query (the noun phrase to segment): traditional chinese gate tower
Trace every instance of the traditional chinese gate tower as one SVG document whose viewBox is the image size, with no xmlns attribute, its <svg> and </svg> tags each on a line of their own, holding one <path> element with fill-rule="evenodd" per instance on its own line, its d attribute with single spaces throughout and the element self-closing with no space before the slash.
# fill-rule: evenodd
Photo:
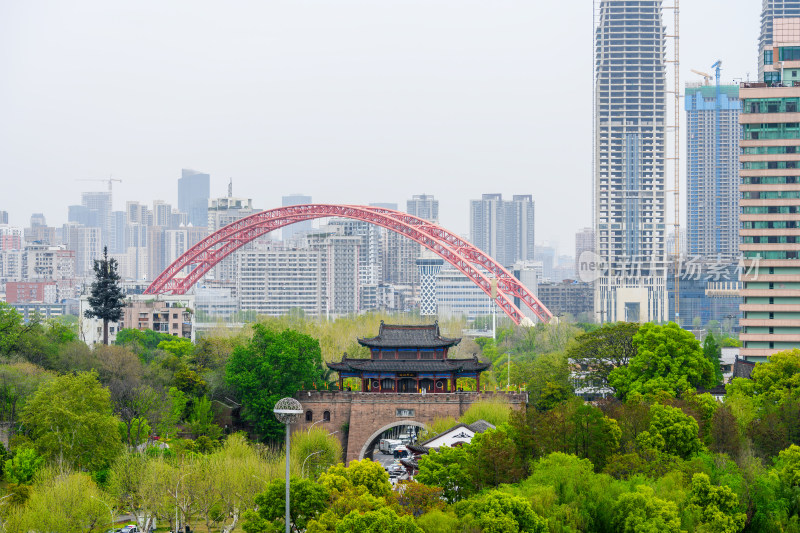
<svg viewBox="0 0 800 533">
<path fill-rule="evenodd" d="M 323 428 L 341 439 L 347 462 L 365 457 L 383 432 L 397 426 L 426 427 L 438 418 L 451 417 L 458 419 L 475 401 L 503 398 L 514 409 L 525 409 L 528 397 L 527 392 L 480 392 L 480 373 L 491 365 L 478 361 L 477 357 L 454 359 L 447 358 L 449 349 L 461 340 L 441 337 L 438 323 L 423 326 L 391 325 L 381 323 L 379 334 L 372 338 L 358 339 L 359 343 L 369 348 L 371 353 L 370 359 L 352 359 L 345 356 L 341 362 L 327 364 L 340 375 L 340 389 L 345 378 L 352 377 L 361 379 L 362 391 L 299 391 L 295 397 L 303 406 L 306 415 L 293 427 L 293 431 L 305 431 L 314 426 Z M 475 378 L 478 384 L 478 390 L 471 392 L 456 391 L 457 378 Z"/>
<path fill-rule="evenodd" d="M 383 393 L 426 393 L 431 394 L 456 392 L 456 379 L 461 378 L 474 378 L 480 390 L 480 373 L 489 368 L 491 364 L 478 361 L 477 357 L 454 359 L 448 359 L 448 350 L 462 340 L 441 337 L 438 322 L 430 325 L 387 325 L 382 320 L 378 336 L 370 338 L 358 339 L 359 344 L 370 349 L 371 359 L 352 359 L 345 356 L 341 362 L 326 364 L 330 369 L 339 372 L 339 388 L 343 391 L 343 380 L 347 378 L 360 378 L 362 392 Z"/>
</svg>

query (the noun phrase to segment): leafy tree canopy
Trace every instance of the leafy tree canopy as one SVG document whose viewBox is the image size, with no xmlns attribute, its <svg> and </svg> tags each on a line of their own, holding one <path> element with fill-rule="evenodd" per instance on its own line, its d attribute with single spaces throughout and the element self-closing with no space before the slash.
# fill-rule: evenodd
<svg viewBox="0 0 800 533">
<path fill-rule="evenodd" d="M 709 332 L 703 342 L 703 355 L 709 360 L 713 366 L 714 372 L 714 385 L 718 385 L 722 383 L 723 378 L 721 366 L 721 349 L 712 332 Z"/>
<path fill-rule="evenodd" d="M 685 459 L 702 449 L 702 444 L 698 436 L 699 428 L 697 421 L 692 417 L 683 413 L 681 409 L 669 406 L 655 404 L 650 407 L 651 416 L 649 430 L 641 433 L 638 438 L 638 442 L 646 448 L 650 448 Z"/>
<path fill-rule="evenodd" d="M 118 427 L 118 420 L 112 413 L 109 391 L 100 385 L 95 372 L 83 372 L 73 375 L 63 375 L 41 385 L 24 406 L 21 418 L 23 426 L 35 444 L 37 450 L 46 457 L 77 468 L 96 470 L 110 464 L 121 448 Z"/>
<path fill-rule="evenodd" d="M 547 521 L 536 514 L 528 501 L 521 497 L 494 491 L 483 496 L 463 501 L 456 505 L 456 513 L 467 522 L 471 522 L 477 525 L 483 531 L 502 533 L 524 532 L 537 533 L 544 533 L 548 531 Z"/>
<path fill-rule="evenodd" d="M 375 497 L 387 497 L 392 489 L 388 480 L 388 475 L 381 464 L 368 459 L 353 461 L 346 467 L 341 463 L 329 467 L 328 471 L 320 475 L 319 482 L 324 485 L 330 490 L 342 492 L 353 487 L 363 487 L 371 495 Z"/>
<path fill-rule="evenodd" d="M 293 396 L 300 390 L 322 382 L 323 371 L 319 342 L 311 337 L 288 329 L 281 332 L 275 332 L 260 324 L 254 324 L 253 329 L 253 337 L 247 345 L 235 348 L 226 367 L 226 381 L 236 392 L 243 406 L 243 417 L 253 424 L 257 432 L 267 439 L 276 440 L 283 435 L 284 426 L 276 420 L 272 412 L 276 402 L 283 397 Z"/>
<path fill-rule="evenodd" d="M 777 402 L 788 397 L 800 398 L 800 348 L 776 353 L 771 356 L 767 362 L 758 364 L 753 369 L 751 376 L 754 394 L 763 395 L 768 402 Z"/>
<path fill-rule="evenodd" d="M 677 506 L 674 502 L 669 501 L 656 497 L 653 488 L 646 486 L 638 486 L 634 492 L 623 493 L 618 499 L 614 509 L 614 530 L 621 533 L 679 533 L 681 529 Z"/>
<path fill-rule="evenodd" d="M 704 473 L 695 473 L 692 478 L 690 498 L 691 505 L 701 518 L 701 531 L 706 531 L 710 533 L 738 533 L 744 529 L 746 517 L 745 513 L 740 512 L 738 498 L 731 488 L 725 485 L 715 486 L 711 484 L 709 476 Z"/>
<path fill-rule="evenodd" d="M 605 323 L 599 328 L 578 335 L 568 346 L 566 353 L 567 357 L 576 364 L 580 365 L 584 374 L 584 380 L 599 388 L 609 387 L 609 374 L 614 368 L 626 366 L 637 353 L 633 338 L 639 329 L 639 324 L 631 322 Z"/>
<path fill-rule="evenodd" d="M 290 483 L 290 518 L 293 528 L 300 530 L 306 529 L 308 521 L 315 518 L 324 511 L 329 502 L 329 493 L 324 486 L 307 479 L 291 478 Z M 285 518 L 285 481 L 281 479 L 275 479 L 269 484 L 264 492 L 256 496 L 255 502 L 258 507 L 257 511 L 250 512 L 245 517 L 244 530 L 249 533 L 261 532 L 270 529 L 271 523 Z"/>
<path fill-rule="evenodd" d="M 639 331 L 633 336 L 633 343 L 636 348 L 636 354 L 627 365 L 612 370 L 609 375 L 609 383 L 617 391 L 617 395 L 622 399 L 635 392 L 642 394 L 654 394 L 664 391 L 678 396 L 682 391 L 700 386 L 708 387 L 713 385 L 714 377 L 713 365 L 703 354 L 699 343 L 691 332 L 682 329 L 674 322 L 663 326 L 647 323 L 640 326 Z"/>
<path fill-rule="evenodd" d="M 336 533 L 349 533 L 357 531 L 367 533 L 423 533 L 422 529 L 416 524 L 411 516 L 400 516 L 393 510 L 385 507 L 372 511 L 368 511 L 362 514 L 355 510 L 351 512 L 342 519 L 336 525 Z"/>
</svg>

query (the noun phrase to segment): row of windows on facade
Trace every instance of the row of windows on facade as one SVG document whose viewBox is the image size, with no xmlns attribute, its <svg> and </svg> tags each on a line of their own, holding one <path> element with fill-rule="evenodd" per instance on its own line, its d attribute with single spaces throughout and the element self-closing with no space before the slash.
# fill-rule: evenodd
<svg viewBox="0 0 800 533">
<path fill-rule="evenodd" d="M 313 420 L 313 411 L 311 410 L 306 410 L 305 415 L 305 421 L 308 422 L 312 422 Z M 330 411 L 325 411 L 323 412 L 322 421 L 326 422 L 330 421 Z"/>
</svg>

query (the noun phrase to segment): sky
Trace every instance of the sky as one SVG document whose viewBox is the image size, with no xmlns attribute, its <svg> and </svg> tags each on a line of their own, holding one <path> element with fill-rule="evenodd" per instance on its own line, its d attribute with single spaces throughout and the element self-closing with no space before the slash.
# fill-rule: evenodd
<svg viewBox="0 0 800 533">
<path fill-rule="evenodd" d="M 279 207 L 283 194 L 304 193 L 318 203 L 405 203 L 413 194 L 433 194 L 440 201 L 440 224 L 468 237 L 470 201 L 485 193 L 532 194 L 536 203 L 536 240 L 572 255 L 575 231 L 592 224 L 592 139 L 593 13 L 591 0 L 308 0 L 214 1 L 0 0 L 0 210 L 9 211 L 11 224 L 27 227 L 31 212 L 44 212 L 50 226 L 67 222 L 67 205 L 80 204 L 80 191 L 106 190 L 106 183 L 76 181 L 114 177 L 114 208 L 123 209 L 126 200 L 164 200 L 177 206 L 177 181 L 183 167 L 210 173 L 212 197 L 225 195 L 231 178 L 234 195 L 252 198 L 257 209 Z M 710 65 L 722 59 L 723 81 L 755 79 L 761 0 L 693 0 L 680 3 L 681 82 L 703 80 L 689 69 L 711 72 Z M 663 11 L 671 35 L 673 10 Z"/>
</svg>

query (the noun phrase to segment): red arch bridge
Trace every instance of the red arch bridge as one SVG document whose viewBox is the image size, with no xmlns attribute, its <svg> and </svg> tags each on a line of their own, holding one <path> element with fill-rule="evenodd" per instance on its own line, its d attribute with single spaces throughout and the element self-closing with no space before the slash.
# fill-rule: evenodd
<svg viewBox="0 0 800 533">
<path fill-rule="evenodd" d="M 526 318 L 514 302 L 515 298 L 529 307 L 541 321 L 548 322 L 553 315 L 519 280 L 485 253 L 444 228 L 428 221 L 402 212 L 381 208 L 350 205 L 310 204 L 283 207 L 256 213 L 224 227 L 200 241 L 183 254 L 158 276 L 146 290 L 144 294 L 183 294 L 189 289 L 220 261 L 247 243 L 265 234 L 297 222 L 326 217 L 343 217 L 366 222 L 388 229 L 415 241 L 438 255 L 465 275 L 488 295 L 492 294 L 492 278 L 496 278 L 497 290 L 496 304 L 518 325 Z M 186 268 L 190 272 L 184 278 L 178 275 Z"/>
</svg>

